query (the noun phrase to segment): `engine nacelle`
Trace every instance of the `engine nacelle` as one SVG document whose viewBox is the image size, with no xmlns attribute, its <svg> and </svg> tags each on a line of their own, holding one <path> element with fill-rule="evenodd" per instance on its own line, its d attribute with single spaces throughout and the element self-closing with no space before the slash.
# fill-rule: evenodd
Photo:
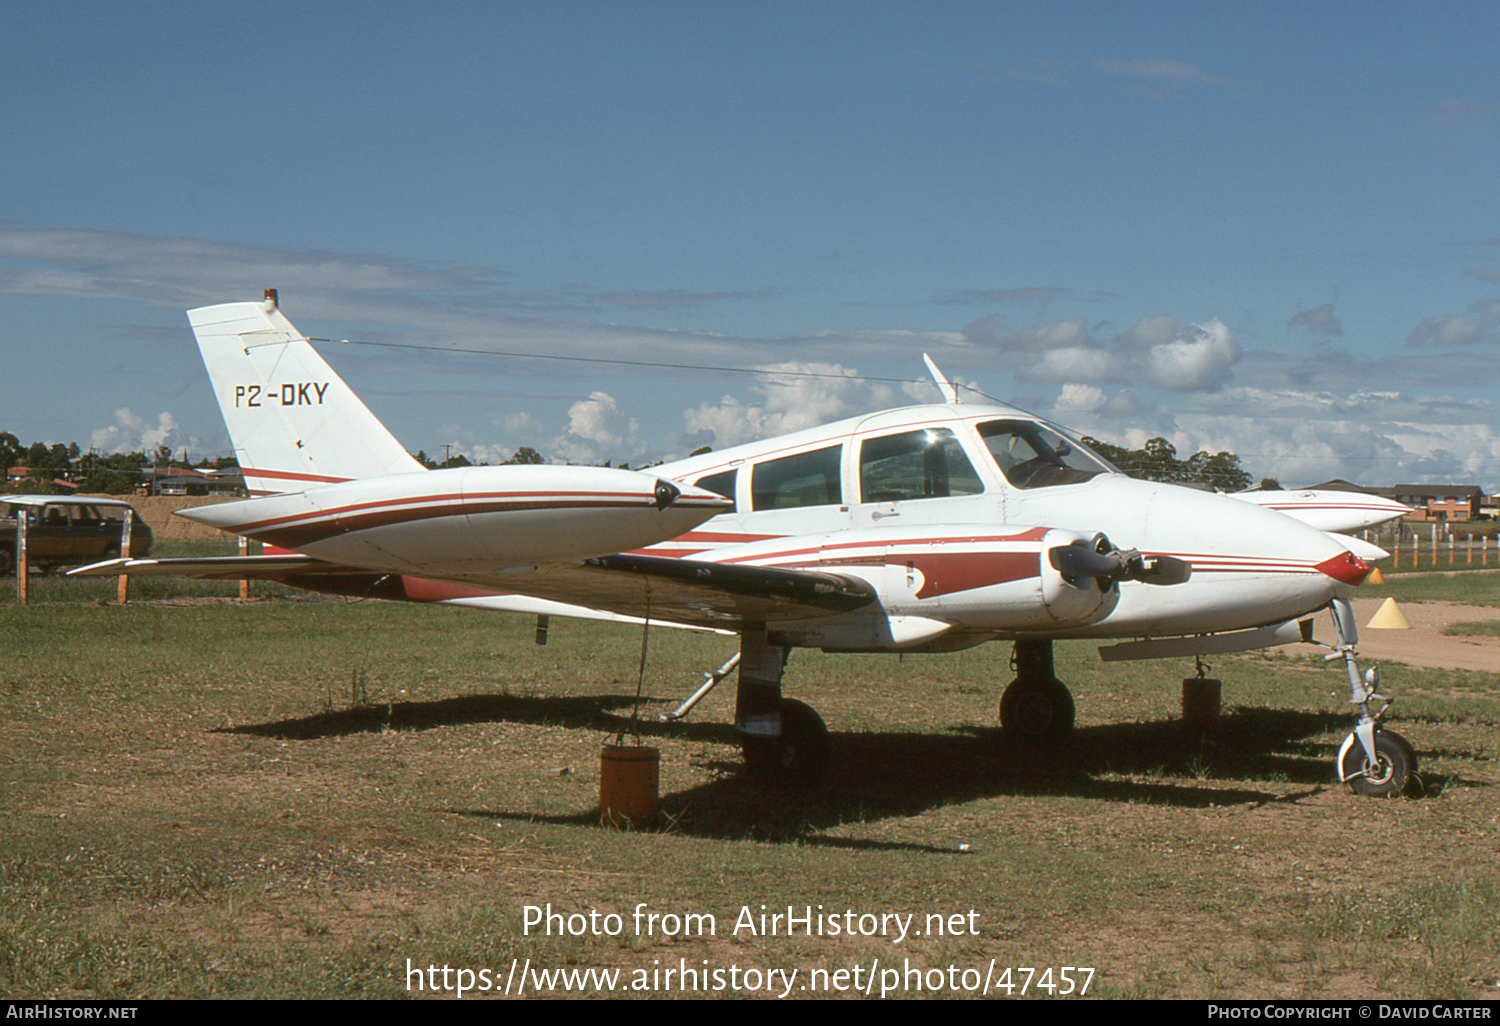
<svg viewBox="0 0 1500 1026">
<path fill-rule="evenodd" d="M 777 636 L 791 644 L 833 651 L 954 651 L 1003 635 L 1085 626 L 1108 616 L 1119 599 L 1118 586 L 1109 578 L 1065 574 L 1052 565 L 1051 551 L 1057 547 L 1084 546 L 1091 552 L 1110 550 L 1102 535 L 1046 528 L 944 528 L 869 529 L 828 536 L 824 539 L 778 539 L 736 549 L 740 557 L 752 553 L 769 562 L 773 550 L 816 553 L 817 558 L 776 564 L 854 577 L 867 582 L 882 600 L 865 608 L 823 618 L 778 625 Z"/>
<path fill-rule="evenodd" d="M 941 595 L 939 603 L 942 618 L 969 630 L 986 630 L 1001 634 L 1084 626 L 1107 617 L 1120 598 L 1115 582 L 1096 577 L 1067 575 L 1055 568 L 1049 555 L 1056 547 L 1081 546 L 1093 551 L 1109 547 L 1102 535 L 1057 529 L 1035 531 L 1027 562 L 1028 574 Z"/>
</svg>

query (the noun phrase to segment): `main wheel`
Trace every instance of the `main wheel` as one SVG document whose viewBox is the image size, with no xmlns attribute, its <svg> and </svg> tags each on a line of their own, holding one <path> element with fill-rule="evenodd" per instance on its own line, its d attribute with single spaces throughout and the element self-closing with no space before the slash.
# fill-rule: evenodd
<svg viewBox="0 0 1500 1026">
<path fill-rule="evenodd" d="M 1346 751 L 1340 768 L 1342 777 L 1349 777 L 1348 783 L 1356 793 L 1373 796 L 1388 796 L 1401 793 L 1417 767 L 1416 755 L 1409 743 L 1398 734 L 1387 731 L 1376 732 L 1374 742 L 1377 759 L 1376 765 L 1372 768 L 1362 745 L 1356 742 Z"/>
<path fill-rule="evenodd" d="M 1075 707 L 1071 694 L 1065 685 L 1055 679 L 1018 679 L 1008 686 L 1002 696 L 1000 707 L 1001 726 L 1007 737 L 1034 743 L 1052 743 L 1062 740 L 1072 731 L 1075 718 Z"/>
<path fill-rule="evenodd" d="M 747 738 L 743 744 L 744 757 L 748 770 L 762 782 L 804 788 L 813 787 L 820 783 L 826 771 L 829 757 L 828 731 L 821 717 L 806 703 L 784 698 L 780 703 L 781 733 L 778 738 Z"/>
<path fill-rule="evenodd" d="M 15 569 L 16 562 L 14 553 L 10 548 L 4 547 L 0 547 L 0 577 L 10 576 Z"/>
</svg>

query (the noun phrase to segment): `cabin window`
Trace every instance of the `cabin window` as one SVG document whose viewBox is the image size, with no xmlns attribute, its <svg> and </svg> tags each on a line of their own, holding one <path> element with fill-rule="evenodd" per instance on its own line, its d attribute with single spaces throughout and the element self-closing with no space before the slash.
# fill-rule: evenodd
<svg viewBox="0 0 1500 1026">
<path fill-rule="evenodd" d="M 900 434 L 868 439 L 862 443 L 859 468 L 862 502 L 884 502 L 980 494 L 983 490 L 983 484 L 953 432 L 946 428 L 929 428 Z"/>
<path fill-rule="evenodd" d="M 1068 438 L 1044 424 L 1032 421 L 1003 420 L 983 423 L 977 427 L 994 461 L 1011 485 L 1023 489 L 1079 483 L 1102 473 L 1117 472 L 1107 462 L 1076 440 Z"/>
<path fill-rule="evenodd" d="M 706 476 L 691 483 L 697 487 L 714 492 L 728 498 L 732 501 L 736 500 L 737 468 Z M 734 512 L 733 506 L 726 512 Z"/>
<path fill-rule="evenodd" d="M 757 511 L 837 504 L 842 503 L 841 466 L 841 445 L 761 462 L 754 466 L 751 479 L 753 509 Z"/>
</svg>

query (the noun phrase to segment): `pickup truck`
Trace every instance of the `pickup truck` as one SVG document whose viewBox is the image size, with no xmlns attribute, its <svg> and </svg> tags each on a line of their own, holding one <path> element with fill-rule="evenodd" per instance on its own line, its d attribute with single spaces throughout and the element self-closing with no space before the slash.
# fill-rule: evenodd
<svg viewBox="0 0 1500 1026">
<path fill-rule="evenodd" d="M 25 516 L 27 523 L 27 552 L 29 566 L 45 571 L 58 566 L 81 564 L 117 557 L 120 553 L 121 533 L 124 516 L 131 516 L 131 558 L 148 556 L 154 540 L 150 528 L 129 504 L 120 500 L 90 497 L 82 498 L 48 495 L 0 495 L 0 576 L 10 576 L 18 562 L 17 541 L 18 517 Z"/>
</svg>

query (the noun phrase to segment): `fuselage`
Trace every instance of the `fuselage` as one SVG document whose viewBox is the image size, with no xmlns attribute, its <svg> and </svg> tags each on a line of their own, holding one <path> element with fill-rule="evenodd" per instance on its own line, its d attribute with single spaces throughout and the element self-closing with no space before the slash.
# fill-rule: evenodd
<svg viewBox="0 0 1500 1026">
<path fill-rule="evenodd" d="M 999 407 L 952 404 L 886 411 L 637 472 L 560 466 L 474 468 L 378 476 L 194 510 L 196 519 L 334 564 L 399 576 L 403 597 L 541 613 L 632 619 L 647 612 L 657 621 L 728 629 L 762 618 L 781 644 L 851 651 L 950 650 L 1008 637 L 1144 638 L 1238 631 L 1298 618 L 1353 590 L 1370 569 L 1334 536 L 1242 499 L 1127 478 L 1067 433 L 1035 417 Z M 578 576 L 582 562 L 627 550 L 639 556 L 828 575 L 866 601 L 830 608 L 744 601 L 713 583 L 734 572 L 692 574 L 696 586 L 652 563 L 664 577 L 655 601 L 628 594 L 630 575 Z M 1131 553 L 1190 565 L 1189 577 L 1083 572 L 1074 546 L 1095 554 Z"/>
<path fill-rule="evenodd" d="M 1190 634 L 1243 629 L 1297 618 L 1354 589 L 1370 570 L 1335 537 L 1269 509 L 1223 495 L 1127 478 L 1072 437 L 1032 416 L 999 407 L 949 404 L 888 411 L 654 468 L 658 475 L 733 497 L 737 507 L 678 538 L 643 550 L 650 553 L 787 568 L 831 570 L 870 581 L 881 595 L 885 615 L 931 618 L 978 638 L 1024 636 L 1028 633 L 1099 638 Z M 1020 621 L 985 614 L 1018 590 L 1018 576 L 1045 577 L 1045 567 L 1000 558 L 1028 532 L 1055 530 L 1104 535 L 1116 546 L 1189 561 L 1192 579 L 1166 588 L 1127 580 L 1094 614 L 1070 624 L 1066 617 Z"/>
</svg>

